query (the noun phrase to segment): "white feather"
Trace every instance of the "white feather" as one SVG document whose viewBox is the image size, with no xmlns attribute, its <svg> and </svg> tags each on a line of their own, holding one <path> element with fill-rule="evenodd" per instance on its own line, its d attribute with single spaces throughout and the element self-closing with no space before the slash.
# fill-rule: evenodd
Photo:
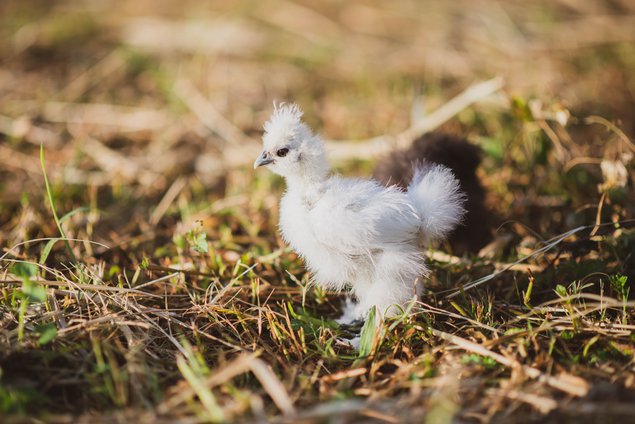
<svg viewBox="0 0 635 424">
<path fill-rule="evenodd" d="M 373 305 L 382 313 L 395 313 L 393 305 L 402 306 L 414 296 L 416 281 L 429 272 L 424 262 L 420 241 L 441 238 L 458 224 L 464 212 L 462 205 L 464 200 L 458 189 L 458 183 L 449 170 L 440 166 L 426 168 L 417 172 L 407 192 L 393 186 L 387 188 L 372 180 L 345 178 L 331 174 L 322 142 L 301 120 L 302 113 L 297 105 L 284 105 L 277 106 L 265 127 L 263 155 L 275 159 L 267 165 L 272 171 L 286 177 L 287 189 L 280 203 L 280 230 L 285 241 L 302 256 L 313 275 L 314 282 L 327 288 L 338 290 L 349 288 L 358 300 L 356 315 L 361 318 Z M 282 156 L 276 155 L 281 149 L 289 150 Z"/>
<path fill-rule="evenodd" d="M 466 197 L 460 190 L 460 185 L 450 169 L 440 165 L 424 165 L 415 171 L 413 178 L 407 189 L 408 196 L 422 219 L 422 231 L 423 239 L 426 243 L 431 241 L 444 239 L 461 221 L 466 212 L 463 206 Z"/>
</svg>

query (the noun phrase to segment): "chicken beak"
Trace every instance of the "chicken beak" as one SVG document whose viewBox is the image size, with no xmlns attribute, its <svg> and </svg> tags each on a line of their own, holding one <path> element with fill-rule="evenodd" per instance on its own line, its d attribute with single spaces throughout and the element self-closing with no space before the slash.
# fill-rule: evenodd
<svg viewBox="0 0 635 424">
<path fill-rule="evenodd" d="M 263 151 L 261 155 L 258 157 L 254 163 L 254 169 L 255 169 L 261 166 L 270 164 L 274 161 L 269 155 L 266 151 Z"/>
</svg>

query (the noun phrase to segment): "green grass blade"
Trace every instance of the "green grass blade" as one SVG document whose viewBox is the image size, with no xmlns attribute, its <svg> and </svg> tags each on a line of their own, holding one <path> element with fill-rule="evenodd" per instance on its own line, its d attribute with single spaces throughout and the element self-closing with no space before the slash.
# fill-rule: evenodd
<svg viewBox="0 0 635 424">
<path fill-rule="evenodd" d="M 80 212 L 88 212 L 92 209 L 86 206 L 82 206 L 72 210 L 64 215 L 60 218 L 60 223 L 63 223 L 74 215 Z"/>
<path fill-rule="evenodd" d="M 213 394 L 209 388 L 205 386 L 203 382 L 188 364 L 186 359 L 181 356 L 177 356 L 177 366 L 184 378 L 190 385 L 203 405 L 208 415 L 208 419 L 212 422 L 224 422 L 224 415 Z"/>
<path fill-rule="evenodd" d="M 369 356 L 371 354 L 375 338 L 377 326 L 376 313 L 376 306 L 370 309 L 360 335 L 360 343 L 358 357 L 361 358 Z"/>
<path fill-rule="evenodd" d="M 38 339 L 38 344 L 41 346 L 47 344 L 53 340 L 57 335 L 57 328 L 55 324 L 51 323 L 39 326 L 36 329 L 40 336 Z"/>
<path fill-rule="evenodd" d="M 57 242 L 61 240 L 61 238 L 51 238 L 46 244 L 41 253 L 39 263 L 44 265 L 53 247 Z"/>
<path fill-rule="evenodd" d="M 44 153 L 44 148 L 42 143 L 40 149 L 40 161 L 49 202 L 52 212 L 55 221 L 60 234 L 64 240 L 65 245 L 74 263 L 77 265 L 78 261 L 74 254 L 63 229 L 59 218 L 56 211 L 54 200 L 52 192 L 47 175 L 45 166 Z"/>
</svg>

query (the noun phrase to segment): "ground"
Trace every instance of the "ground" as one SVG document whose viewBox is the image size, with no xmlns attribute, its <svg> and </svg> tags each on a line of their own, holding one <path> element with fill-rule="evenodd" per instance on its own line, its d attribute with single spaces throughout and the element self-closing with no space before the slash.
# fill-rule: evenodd
<svg viewBox="0 0 635 424">
<path fill-rule="evenodd" d="M 483 1 L 299 2 L 266 0 L 258 2 L 78 1 L 8 0 L 0 4 L 0 416 L 3 422 L 486 422 L 590 422 L 630 418 L 635 412 L 635 303 L 629 293 L 635 279 L 635 190 L 633 186 L 635 118 L 635 6 L 628 0 Z M 307 122 L 327 139 L 335 167 L 344 175 L 367 176 L 392 143 L 406 145 L 414 134 L 435 130 L 461 135 L 484 150 L 484 160 L 477 172 L 486 190 L 494 240 L 480 252 L 458 254 L 448 245 L 430 247 L 425 253 L 433 271 L 422 295 L 404 314 L 377 325 L 370 319 L 363 328 L 359 352 L 344 341 L 359 329 L 337 325 L 346 297 L 313 287 L 300 259 L 282 241 L 277 231 L 277 203 L 285 184 L 276 176 L 252 169 L 262 128 L 275 100 L 295 101 L 305 109 Z"/>
</svg>

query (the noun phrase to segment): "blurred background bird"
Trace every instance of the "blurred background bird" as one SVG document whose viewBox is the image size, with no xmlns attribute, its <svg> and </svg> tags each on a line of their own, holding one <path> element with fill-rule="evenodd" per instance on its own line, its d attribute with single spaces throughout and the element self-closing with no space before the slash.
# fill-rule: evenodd
<svg viewBox="0 0 635 424">
<path fill-rule="evenodd" d="M 402 306 L 415 295 L 416 282 L 430 272 L 424 263 L 421 247 L 430 241 L 443 239 L 460 222 L 464 212 L 464 197 L 459 188 L 459 182 L 448 168 L 440 165 L 425 165 L 415 169 L 405 190 L 395 186 L 383 186 L 374 180 L 347 178 L 332 174 L 322 140 L 301 119 L 302 113 L 297 105 L 274 106 L 272 117 L 264 124 L 263 150 L 253 167 L 265 166 L 286 179 L 287 189 L 280 203 L 280 229 L 284 239 L 302 256 L 313 275 L 315 283 L 329 289 L 342 290 L 349 287 L 358 302 L 350 315 L 352 319 L 363 317 L 374 305 L 380 313 L 394 314 L 399 310 L 392 305 Z"/>
<path fill-rule="evenodd" d="M 482 158 L 482 150 L 462 137 L 450 134 L 438 132 L 432 132 L 424 135 L 416 139 L 409 148 L 392 152 L 378 161 L 374 170 L 373 177 L 386 185 L 397 185 L 405 189 L 409 184 L 418 165 L 422 163 L 431 163 L 443 165 L 451 170 L 459 181 L 461 191 L 467 196 L 465 205 L 466 213 L 462 223 L 450 232 L 447 241 L 451 248 L 452 253 L 459 255 L 468 254 L 475 254 L 492 240 L 492 213 L 486 208 L 486 192 L 476 172 Z"/>
</svg>

